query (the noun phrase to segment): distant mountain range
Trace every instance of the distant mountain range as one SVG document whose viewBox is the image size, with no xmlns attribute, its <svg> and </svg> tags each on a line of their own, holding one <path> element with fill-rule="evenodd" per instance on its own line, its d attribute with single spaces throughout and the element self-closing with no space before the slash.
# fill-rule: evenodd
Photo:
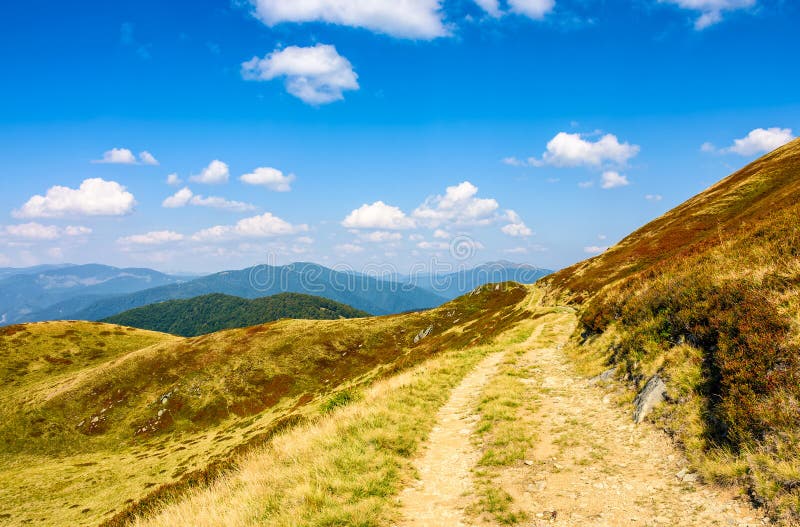
<svg viewBox="0 0 800 527">
<path fill-rule="evenodd" d="M 531 284 L 543 277 L 552 274 L 552 270 L 544 269 L 526 264 L 519 264 L 502 260 L 483 264 L 472 268 L 459 270 L 454 272 L 436 273 L 428 273 L 403 277 L 404 281 L 423 288 L 448 299 L 453 299 L 487 283 L 492 283 L 512 281 L 524 284 Z"/>
<path fill-rule="evenodd" d="M 188 337 L 211 333 L 222 330 L 254 326 L 285 318 L 316 320 L 332 320 L 336 319 L 366 317 L 370 314 L 337 302 L 316 296 L 294 293 L 282 293 L 272 296 L 254 299 L 247 299 L 218 293 L 195 297 L 191 299 L 166 301 L 130 310 L 103 320 L 105 322 Z"/>
<path fill-rule="evenodd" d="M 62 303 L 83 308 L 87 303 L 113 295 L 125 294 L 146 289 L 180 282 L 182 278 L 168 275 L 150 269 L 130 268 L 122 269 L 104 265 L 91 264 L 87 265 L 57 266 L 41 266 L 25 269 L 0 269 L 0 323 L 7 324 L 47 319 L 36 313 Z M 57 315 L 63 312 L 56 310 Z"/>
<path fill-rule="evenodd" d="M 123 269 L 102 265 L 46 265 L 22 269 L 0 268 L 0 325 L 45 320 L 101 320 L 129 310 L 164 301 L 186 299 L 216 293 L 251 299 L 288 292 L 319 296 L 374 315 L 383 315 L 430 308 L 466 293 L 485 283 L 509 281 L 531 284 L 551 271 L 505 261 L 497 261 L 466 269 L 436 274 L 429 273 L 383 279 L 357 273 L 336 271 L 316 264 L 300 262 L 282 266 L 258 266 L 240 270 L 226 271 L 200 277 L 168 275 L 149 269 Z"/>
</svg>

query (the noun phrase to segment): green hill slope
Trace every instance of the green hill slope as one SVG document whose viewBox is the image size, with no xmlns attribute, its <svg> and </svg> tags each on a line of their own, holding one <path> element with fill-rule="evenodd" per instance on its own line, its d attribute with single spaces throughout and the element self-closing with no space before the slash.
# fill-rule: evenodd
<svg viewBox="0 0 800 527">
<path fill-rule="evenodd" d="M 129 515 L 165 500 L 187 488 L 203 484 L 236 464 L 237 454 L 264 443 L 278 430 L 320 415 L 329 408 L 348 400 L 373 381 L 401 371 L 445 352 L 483 345 L 531 315 L 525 302 L 530 290 L 518 284 L 489 285 L 433 310 L 392 316 L 338 320 L 282 320 L 249 328 L 229 330 L 193 338 L 183 338 L 107 324 L 80 322 L 39 323 L 6 328 L 0 336 L 1 365 L 14 382 L 0 384 L 0 520 L 11 525 L 94 525 L 107 521 L 120 526 Z"/>
<path fill-rule="evenodd" d="M 334 301 L 315 296 L 293 293 L 284 293 L 252 300 L 223 294 L 209 294 L 186 300 L 171 300 L 127 311 L 104 320 L 105 322 L 188 337 L 211 333 L 222 330 L 253 326 L 285 318 L 319 320 L 365 317 L 370 314 Z"/>
<path fill-rule="evenodd" d="M 707 479 L 740 484 L 758 501 L 767 505 L 773 516 L 792 524 L 800 519 L 800 299 L 800 140 L 795 140 L 758 160 L 642 228 L 602 254 L 544 279 L 552 297 L 567 298 L 582 306 L 582 324 L 574 352 L 583 364 L 594 363 L 594 373 L 612 367 L 635 393 L 655 374 L 666 381 L 668 402 L 655 418 L 686 447 L 690 457 Z"/>
</svg>

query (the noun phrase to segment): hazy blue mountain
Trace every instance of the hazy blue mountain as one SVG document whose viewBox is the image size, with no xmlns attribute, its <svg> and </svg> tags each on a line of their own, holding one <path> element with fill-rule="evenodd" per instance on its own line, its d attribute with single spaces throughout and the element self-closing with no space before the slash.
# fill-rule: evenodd
<svg viewBox="0 0 800 527">
<path fill-rule="evenodd" d="M 89 264 L 54 268 L 46 266 L 27 270 L 0 279 L 0 324 L 16 323 L 44 319 L 36 313 L 59 304 L 73 307 L 62 311 L 65 316 L 56 316 L 51 318 L 69 318 L 69 312 L 73 313 L 102 298 L 135 292 L 140 290 L 179 282 L 181 279 L 149 269 L 135 268 L 122 269 L 105 265 Z M 91 298 L 91 302 L 86 301 L 75 301 L 81 298 L 87 299 Z"/>
<path fill-rule="evenodd" d="M 191 337 L 223 330 L 253 326 L 285 318 L 323 320 L 364 317 L 370 314 L 338 302 L 316 296 L 294 293 L 281 293 L 276 295 L 254 299 L 248 299 L 216 293 L 183 300 L 173 300 L 157 303 L 127 311 L 103 320 L 104 322 Z"/>
<path fill-rule="evenodd" d="M 428 290 L 449 300 L 467 293 L 484 284 L 511 281 L 527 284 L 531 284 L 553 272 L 552 270 L 544 269 L 527 264 L 520 264 L 502 260 L 483 264 L 472 268 L 459 270 L 454 272 L 428 273 L 404 277 L 404 281 Z"/>
<path fill-rule="evenodd" d="M 67 268 L 76 266 L 73 264 L 44 264 L 35 266 L 20 268 L 0 268 L 0 280 L 11 276 L 35 274 L 41 272 Z"/>
<path fill-rule="evenodd" d="M 444 302 L 444 298 L 426 289 L 408 284 L 404 285 L 359 274 L 340 272 L 315 264 L 302 262 L 283 266 L 258 266 L 241 270 L 225 271 L 182 283 L 161 286 L 111 298 L 102 299 L 66 318 L 100 320 L 134 308 L 168 300 L 191 298 L 212 293 L 219 293 L 251 299 L 286 292 L 309 294 L 330 299 L 372 314 L 381 315 L 435 307 Z"/>
</svg>

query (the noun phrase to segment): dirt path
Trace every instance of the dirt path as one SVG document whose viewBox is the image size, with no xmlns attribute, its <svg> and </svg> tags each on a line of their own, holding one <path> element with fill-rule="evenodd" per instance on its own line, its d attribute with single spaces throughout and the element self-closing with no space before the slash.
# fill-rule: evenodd
<svg viewBox="0 0 800 527">
<path fill-rule="evenodd" d="M 634 425 L 629 411 L 613 402 L 612 387 L 604 388 L 577 376 L 560 349 L 572 330 L 572 324 L 562 324 L 553 328 L 548 346 L 531 349 L 523 357 L 520 366 L 532 374 L 526 382 L 539 401 L 534 419 L 538 423 L 537 442 L 527 461 L 504 471 L 498 481 L 515 499 L 520 508 L 530 514 L 533 526 L 601 527 L 606 526 L 754 526 L 768 523 L 744 499 L 736 499 L 734 493 L 698 483 L 695 475 L 688 471 L 686 460 L 665 435 L 648 424 Z"/>
<path fill-rule="evenodd" d="M 448 401 L 438 412 L 436 425 L 432 431 L 422 456 L 415 464 L 419 479 L 412 486 L 407 488 L 401 497 L 403 521 L 399 525 L 406 527 L 454 527 L 466 525 L 463 515 L 463 509 L 469 503 L 468 496 L 472 484 L 471 471 L 479 455 L 470 439 L 477 416 L 474 412 L 475 400 L 481 389 L 494 373 L 504 353 L 495 353 L 486 357 L 453 391 Z"/>
<path fill-rule="evenodd" d="M 533 347 L 519 360 L 520 372 L 526 372 L 530 398 L 536 400 L 534 419 L 537 441 L 525 461 L 499 471 L 493 482 L 511 495 L 517 507 L 527 513 L 530 518 L 519 525 L 578 527 L 657 526 L 738 527 L 764 525 L 768 522 L 744 500 L 727 491 L 701 484 L 687 468 L 685 459 L 665 435 L 647 424 L 634 426 L 629 412 L 612 401 L 611 389 L 595 385 L 576 375 L 560 349 L 560 344 L 566 341 L 574 326 L 570 317 L 564 317 L 559 324 L 549 325 L 542 336 L 540 328 L 529 340 Z M 486 523 L 464 515 L 463 511 L 471 502 L 471 470 L 480 455 L 470 438 L 477 417 L 473 410 L 476 396 L 497 370 L 502 354 L 488 357 L 455 389 L 449 402 L 440 411 L 438 425 L 430 436 L 424 456 L 417 463 L 420 480 L 402 494 L 404 527 L 460 526 Z"/>
</svg>

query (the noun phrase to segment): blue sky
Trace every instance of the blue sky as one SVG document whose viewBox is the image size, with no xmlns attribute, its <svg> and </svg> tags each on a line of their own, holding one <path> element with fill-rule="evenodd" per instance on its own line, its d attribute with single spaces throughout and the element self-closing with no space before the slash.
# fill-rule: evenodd
<svg viewBox="0 0 800 527">
<path fill-rule="evenodd" d="M 20 266 L 46 262 L 92 262 L 197 272 L 243 267 L 257 263 L 309 260 L 331 265 L 393 264 L 404 270 L 416 262 L 451 261 L 468 264 L 503 258 L 556 269 L 592 255 L 751 160 L 797 135 L 800 128 L 800 70 L 792 62 L 800 53 L 800 5 L 779 0 L 531 0 L 392 1 L 309 0 L 300 6 L 289 0 L 87 2 L 71 3 L 34 0 L 3 5 L 0 22 L 3 75 L 0 91 L 0 151 L 5 166 L 0 204 L 0 266 Z"/>
</svg>

